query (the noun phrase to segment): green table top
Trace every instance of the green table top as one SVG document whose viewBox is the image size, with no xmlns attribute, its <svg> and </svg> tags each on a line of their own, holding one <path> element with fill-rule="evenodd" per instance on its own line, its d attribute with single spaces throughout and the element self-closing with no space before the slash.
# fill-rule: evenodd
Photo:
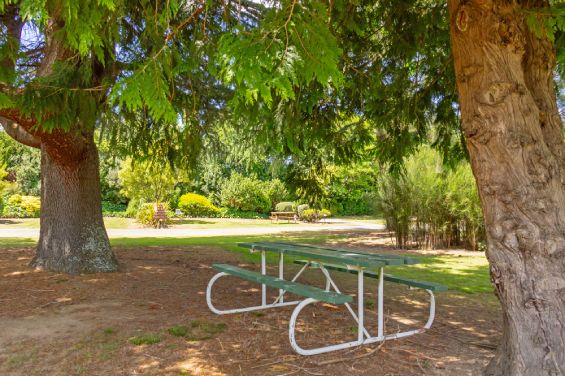
<svg viewBox="0 0 565 376">
<path fill-rule="evenodd" d="M 378 268 L 386 266 L 413 264 L 419 263 L 419 260 L 413 258 L 400 255 L 389 255 L 358 252 L 340 248 L 326 247 L 294 243 L 274 242 L 249 242 L 245 243 L 238 243 L 239 247 L 247 248 L 252 250 L 274 252 L 303 257 L 310 260 L 335 263 L 340 265 L 367 268 Z"/>
</svg>

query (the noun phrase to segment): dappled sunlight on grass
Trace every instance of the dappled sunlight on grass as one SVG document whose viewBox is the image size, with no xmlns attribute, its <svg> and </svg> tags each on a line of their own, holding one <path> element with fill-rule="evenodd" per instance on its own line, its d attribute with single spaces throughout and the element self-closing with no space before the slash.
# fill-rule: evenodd
<svg viewBox="0 0 565 376">
<path fill-rule="evenodd" d="M 482 253 L 476 256 L 416 256 L 423 262 L 420 264 L 391 268 L 387 269 L 389 273 L 404 277 L 448 285 L 449 289 L 466 293 L 489 293 L 493 291 L 490 281 L 488 262 Z"/>
</svg>

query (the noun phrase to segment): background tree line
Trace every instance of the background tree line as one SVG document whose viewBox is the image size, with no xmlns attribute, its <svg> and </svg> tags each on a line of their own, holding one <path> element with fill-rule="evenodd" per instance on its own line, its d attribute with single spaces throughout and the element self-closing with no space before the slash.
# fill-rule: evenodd
<svg viewBox="0 0 565 376">
<path fill-rule="evenodd" d="M 284 160 L 249 149 L 239 149 L 237 140 L 224 134 L 213 146 L 204 148 L 194 168 L 178 166 L 174 168 L 165 160 L 150 159 L 135 161 L 116 152 L 104 141 L 100 142 L 102 208 L 105 216 L 137 217 L 146 223 L 151 223 L 152 202 L 164 203 L 171 212 L 181 207 L 181 198 L 188 193 L 203 195 L 210 201 L 209 211 L 200 206 L 183 211 L 193 216 L 264 218 L 281 202 L 291 201 L 329 210 L 334 216 L 369 215 L 385 219 L 388 229 L 395 232 L 394 238 L 399 248 L 412 247 L 430 248 L 462 246 L 475 250 L 484 248 L 484 228 L 477 190 L 468 163 L 464 161 L 446 167 L 438 153 L 425 146 L 407 161 L 402 172 L 390 172 L 368 156 L 359 161 L 340 165 L 328 163 L 321 169 L 303 168 L 309 178 L 304 177 L 297 182 L 297 163 L 290 157 Z M 19 145 L 4 133 L 0 133 L 0 165 L 4 166 L 3 192 L 0 198 L 3 217 L 35 217 L 39 215 L 39 151 Z"/>
</svg>

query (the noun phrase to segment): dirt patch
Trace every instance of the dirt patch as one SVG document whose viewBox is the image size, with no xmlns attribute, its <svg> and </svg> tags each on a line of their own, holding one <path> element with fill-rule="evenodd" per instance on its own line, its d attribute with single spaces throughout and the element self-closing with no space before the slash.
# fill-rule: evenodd
<svg viewBox="0 0 565 376">
<path fill-rule="evenodd" d="M 217 262 L 234 263 L 253 269 L 257 266 L 243 263 L 236 254 L 208 247 L 189 247 L 181 249 L 161 248 L 119 248 L 115 250 L 121 264 L 120 273 L 72 276 L 30 270 L 26 267 L 33 253 L 31 249 L 0 250 L 0 375 L 339 375 L 347 373 L 353 375 L 474 375 L 479 373 L 491 357 L 499 335 L 500 315 L 498 306 L 481 300 L 481 295 L 443 293 L 438 296 L 437 316 L 432 329 L 416 336 L 334 353 L 309 357 L 297 356 L 288 343 L 288 322 L 292 308 L 264 311 L 256 313 L 216 316 L 208 310 L 205 300 L 206 284 L 215 273 L 209 266 Z M 344 308 L 318 305 L 304 310 L 299 321 L 298 341 L 303 347 L 335 343 L 356 338 L 355 324 Z M 385 305 L 387 332 L 393 332 L 411 325 L 423 325 L 427 309 L 425 293 L 387 284 Z M 218 282 L 214 297 L 216 306 L 225 308 L 259 303 L 259 286 L 234 279 L 226 278 Z M 355 293 L 355 278 L 337 273 L 334 280 L 348 293 Z M 371 293 L 364 298 L 369 302 L 366 314 L 366 321 L 376 318 L 375 295 Z M 196 322 L 199 328 L 221 328 L 196 336 L 185 335 L 179 328 L 194 328 Z M 322 286 L 322 278 L 313 270 L 303 280 Z M 291 265 L 288 274 L 299 268 Z M 374 332 L 376 325 L 369 325 L 369 330 Z"/>
</svg>

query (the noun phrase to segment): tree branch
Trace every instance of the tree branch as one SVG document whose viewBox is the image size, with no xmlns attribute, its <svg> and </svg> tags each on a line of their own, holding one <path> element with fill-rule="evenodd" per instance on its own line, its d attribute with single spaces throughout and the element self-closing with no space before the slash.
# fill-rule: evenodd
<svg viewBox="0 0 565 376">
<path fill-rule="evenodd" d="M 18 142 L 27 146 L 37 148 L 41 148 L 41 140 L 40 138 L 29 133 L 22 127 L 16 123 L 9 119 L 0 116 L 0 123 L 8 135 Z"/>
</svg>

